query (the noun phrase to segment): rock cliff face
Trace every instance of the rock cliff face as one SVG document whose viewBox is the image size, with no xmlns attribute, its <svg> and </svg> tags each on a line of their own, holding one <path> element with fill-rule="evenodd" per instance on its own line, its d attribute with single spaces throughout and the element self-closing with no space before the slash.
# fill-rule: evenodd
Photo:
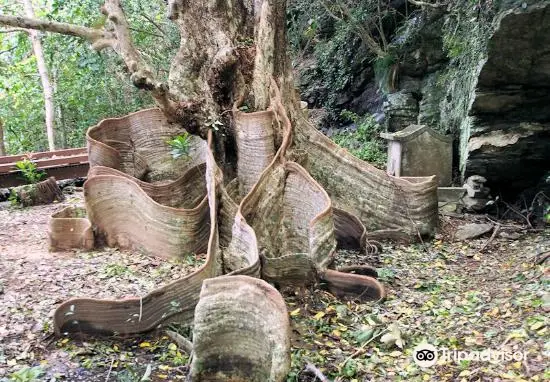
<svg viewBox="0 0 550 382">
<path fill-rule="evenodd" d="M 550 0 L 503 1 L 498 2 L 476 2 L 456 0 L 447 7 L 417 9 L 412 11 L 404 22 L 391 32 L 391 49 L 396 52 L 398 71 L 397 86 L 390 92 L 380 90 L 372 68 L 372 61 L 363 60 L 364 65 L 352 59 L 357 68 L 352 76 L 352 85 L 336 90 L 334 97 L 337 107 L 359 113 L 383 114 L 388 132 L 400 131 L 412 123 L 426 125 L 443 134 L 452 134 L 454 138 L 454 153 L 455 173 L 460 173 L 461 179 L 454 179 L 461 184 L 469 175 L 478 174 L 487 178 L 487 185 L 496 193 L 512 196 L 536 184 L 550 169 Z M 302 89 L 320 89 L 306 80 L 300 84 Z M 310 97 L 311 92 L 303 92 L 310 104 L 320 104 Z M 323 87 L 323 92 L 332 92 L 331 88 Z"/>
<path fill-rule="evenodd" d="M 474 99 L 469 114 L 474 117 L 467 143 L 463 172 L 467 176 L 473 174 L 480 174 L 487 178 L 493 186 L 504 190 L 515 191 L 534 185 L 543 174 L 550 170 L 550 5 L 544 1 L 529 7 L 510 10 L 502 13 L 496 21 L 496 29 L 488 44 L 487 58 L 480 71 Z"/>
</svg>

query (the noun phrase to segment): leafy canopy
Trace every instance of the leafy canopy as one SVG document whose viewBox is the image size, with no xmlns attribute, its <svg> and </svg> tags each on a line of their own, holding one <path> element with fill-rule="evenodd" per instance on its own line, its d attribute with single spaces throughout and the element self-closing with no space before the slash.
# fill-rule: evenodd
<svg viewBox="0 0 550 382">
<path fill-rule="evenodd" d="M 59 148 L 83 146 L 86 129 L 107 117 L 120 116 L 155 104 L 147 92 L 136 89 L 121 69 L 122 63 L 119 57 L 108 51 L 98 53 L 90 49 L 88 42 L 75 37 L 47 33 L 42 35 L 43 48 L 54 90 L 56 143 Z M 0 118 L 4 125 L 7 154 L 42 151 L 47 150 L 43 93 L 29 38 L 25 32 L 0 33 Z M 137 46 L 149 60 L 161 79 L 168 75 L 169 61 L 178 48 L 179 35 L 175 27 L 165 18 L 165 3 L 161 0 L 142 1 L 138 0 L 125 0 L 123 4 L 128 14 L 132 35 Z M 36 17 L 98 28 L 106 21 L 99 11 L 102 1 L 96 0 L 70 1 L 58 0 L 34 0 Z M 23 15 L 21 4 L 9 0 L 0 0 L 1 13 L 13 15 Z"/>
</svg>

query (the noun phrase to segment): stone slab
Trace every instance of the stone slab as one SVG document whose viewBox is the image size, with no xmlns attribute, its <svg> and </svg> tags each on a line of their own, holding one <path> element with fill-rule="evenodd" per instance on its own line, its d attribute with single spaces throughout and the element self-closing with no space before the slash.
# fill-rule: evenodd
<svg viewBox="0 0 550 382">
<path fill-rule="evenodd" d="M 442 203 L 447 202 L 458 202 L 465 194 L 466 190 L 462 187 L 438 187 L 438 201 Z"/>
<path fill-rule="evenodd" d="M 493 224 L 484 224 L 470 223 L 472 224 L 467 224 L 460 227 L 456 230 L 455 238 L 460 241 L 474 239 L 483 235 L 490 232 L 493 228 Z"/>
</svg>

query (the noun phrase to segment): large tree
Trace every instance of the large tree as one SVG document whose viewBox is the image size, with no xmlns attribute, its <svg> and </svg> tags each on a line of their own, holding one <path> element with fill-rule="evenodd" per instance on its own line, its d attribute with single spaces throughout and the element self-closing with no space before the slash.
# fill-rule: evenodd
<svg viewBox="0 0 550 382">
<path fill-rule="evenodd" d="M 88 213 L 98 238 L 113 246 L 137 248 L 157 256 L 181 256 L 187 252 L 207 253 L 207 262 L 194 273 L 141 298 L 119 301 L 76 299 L 62 304 L 55 313 L 56 333 L 82 331 L 131 333 L 149 330 L 173 321 L 191 322 L 194 316 L 194 357 L 190 372 L 199 379 L 221 380 L 217 372 L 238 374 L 242 380 L 281 380 L 289 366 L 284 324 L 273 325 L 280 317 L 281 304 L 271 290 L 245 278 L 229 279 L 222 274 L 259 276 L 278 285 L 308 284 L 322 278 L 336 295 L 364 299 L 384 297 L 383 287 L 373 278 L 369 267 L 330 270 L 338 246 L 352 246 L 375 253 L 377 247 L 369 240 L 382 238 L 413 239 L 432 234 L 438 220 L 435 178 L 397 179 L 354 157 L 322 135 L 308 121 L 300 106 L 286 49 L 285 0 L 168 0 L 166 16 L 179 27 L 181 42 L 166 82 L 160 80 L 145 58 L 134 45 L 127 17 L 119 0 L 106 0 L 101 10 L 108 20 L 103 30 L 39 19 L 0 15 L 0 24 L 79 36 L 89 41 L 94 49 L 112 48 L 122 59 L 135 86 L 152 92 L 159 109 L 139 112 L 123 118 L 107 120 L 90 129 L 87 135 L 91 168 L 85 191 Z M 166 141 L 178 135 L 186 156 L 173 161 Z M 241 345 L 227 332 L 240 332 L 249 327 L 250 336 L 240 336 Z M 235 294 L 226 295 L 223 285 L 235 285 Z M 248 283 L 261 291 L 255 294 L 241 284 Z M 252 301 L 249 295 L 262 296 L 266 301 Z M 237 317 L 246 324 L 238 325 L 230 317 Z M 259 328 L 278 327 L 272 332 Z M 245 373 L 254 370 L 254 378 Z"/>
</svg>

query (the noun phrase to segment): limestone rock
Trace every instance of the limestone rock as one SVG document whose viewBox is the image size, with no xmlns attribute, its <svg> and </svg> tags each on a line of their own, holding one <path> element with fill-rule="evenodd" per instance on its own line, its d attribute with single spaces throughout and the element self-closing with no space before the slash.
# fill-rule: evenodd
<svg viewBox="0 0 550 382">
<path fill-rule="evenodd" d="M 459 227 L 455 235 L 455 238 L 460 241 L 474 239 L 483 235 L 490 232 L 493 228 L 493 224 L 479 224 L 474 223 L 468 224 Z"/>
<path fill-rule="evenodd" d="M 467 210 L 475 212 L 479 212 L 485 209 L 488 203 L 491 199 L 490 192 L 490 188 L 483 186 L 487 180 L 485 177 L 478 175 L 474 175 L 469 177 L 463 187 L 467 194 L 463 199 L 463 202 Z"/>
<path fill-rule="evenodd" d="M 392 132 L 399 131 L 412 124 L 416 123 L 419 109 L 418 102 L 413 93 L 407 92 L 397 92 L 388 95 L 388 100 L 384 104 L 384 110 L 387 120 L 387 131 Z"/>
<path fill-rule="evenodd" d="M 547 171 L 550 160 L 550 76 L 550 1 L 539 1 L 522 8 L 517 7 L 503 12 L 497 18 L 495 31 L 488 44 L 487 60 L 481 68 L 477 83 L 477 90 L 469 115 L 473 117 L 474 122 L 470 129 L 464 161 L 464 175 L 479 174 L 487 178 L 492 188 L 497 189 L 506 197 L 531 186 Z"/>
</svg>

